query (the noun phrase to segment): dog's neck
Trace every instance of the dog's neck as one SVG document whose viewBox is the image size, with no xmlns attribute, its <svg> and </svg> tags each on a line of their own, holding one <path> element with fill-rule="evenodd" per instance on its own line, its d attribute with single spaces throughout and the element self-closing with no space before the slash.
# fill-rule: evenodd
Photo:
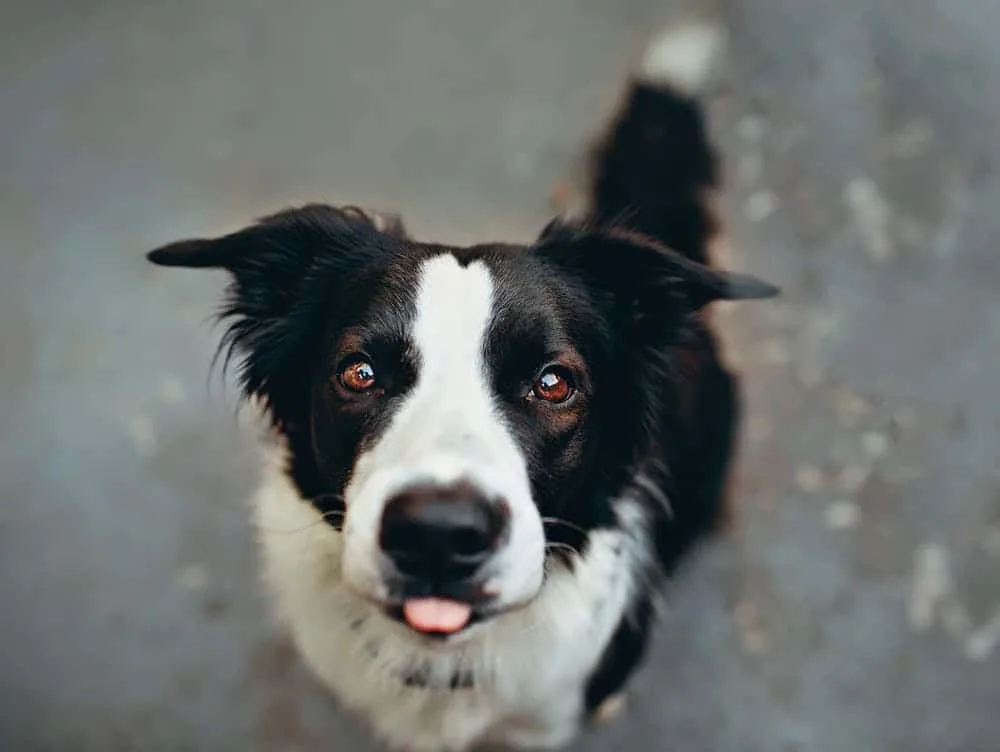
<svg viewBox="0 0 1000 752">
<path fill-rule="evenodd" d="M 415 668 L 402 673 L 401 680 L 404 686 L 414 688 L 419 688 L 437 691 L 451 691 L 473 689 L 475 685 L 473 674 L 468 671 L 456 671 L 448 681 L 444 682 L 431 680 L 426 669 Z"/>
</svg>

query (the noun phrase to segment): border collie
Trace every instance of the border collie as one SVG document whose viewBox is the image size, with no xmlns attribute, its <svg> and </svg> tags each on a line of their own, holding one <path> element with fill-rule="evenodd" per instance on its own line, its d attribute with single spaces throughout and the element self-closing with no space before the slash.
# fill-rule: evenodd
<svg viewBox="0 0 1000 752">
<path fill-rule="evenodd" d="M 232 279 L 222 316 L 229 321 L 223 351 L 239 360 L 243 391 L 268 420 L 263 475 L 254 503 L 266 584 L 306 663 L 346 708 L 362 716 L 383 742 L 399 750 L 466 750 L 484 744 L 547 749 L 566 745 L 587 722 L 611 714 L 645 651 L 658 589 L 682 559 L 723 518 L 725 488 L 738 420 L 738 388 L 721 361 L 706 310 L 713 301 L 772 297 L 778 289 L 755 278 L 711 268 L 707 254 L 719 228 L 710 203 L 717 185 L 717 163 L 696 96 L 723 40 L 712 26 L 687 24 L 667 32 L 650 48 L 594 155 L 588 206 L 551 222 L 529 246 L 489 243 L 461 248 L 417 241 L 398 220 L 352 208 L 314 205 L 283 211 L 224 237 L 176 242 L 149 253 L 149 260 L 162 266 L 224 269 Z"/>
</svg>

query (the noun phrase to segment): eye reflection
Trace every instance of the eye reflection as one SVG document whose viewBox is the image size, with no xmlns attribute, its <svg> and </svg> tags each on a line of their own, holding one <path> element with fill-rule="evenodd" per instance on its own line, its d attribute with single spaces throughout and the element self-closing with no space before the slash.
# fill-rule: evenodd
<svg viewBox="0 0 1000 752">
<path fill-rule="evenodd" d="M 531 396 L 542 401 L 555 404 L 564 403 L 574 395 L 575 389 L 571 376 L 567 369 L 560 366 L 548 366 L 537 378 L 532 389 Z"/>
<path fill-rule="evenodd" d="M 375 370 L 371 363 L 362 359 L 357 359 L 350 362 L 339 371 L 338 376 L 339 383 L 348 391 L 360 393 L 372 390 L 377 385 Z"/>
</svg>

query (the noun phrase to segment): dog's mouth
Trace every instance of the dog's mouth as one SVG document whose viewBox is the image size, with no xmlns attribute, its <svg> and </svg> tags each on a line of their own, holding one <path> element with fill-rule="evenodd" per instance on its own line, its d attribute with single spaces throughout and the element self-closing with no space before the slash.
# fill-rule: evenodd
<svg viewBox="0 0 1000 752">
<path fill-rule="evenodd" d="M 535 596 L 512 604 L 501 606 L 491 601 L 470 601 L 444 597 L 440 595 L 422 596 L 410 597 L 391 604 L 383 604 L 382 609 L 386 616 L 406 627 L 412 632 L 423 637 L 444 642 L 460 639 L 475 628 L 505 615 L 528 607 L 534 600 Z"/>
<path fill-rule="evenodd" d="M 406 627 L 416 635 L 445 641 L 460 637 L 475 627 L 521 605 L 505 605 L 496 593 L 489 591 L 482 578 L 456 582 L 440 582 L 394 577 L 390 577 L 388 581 L 389 597 L 375 601 L 387 617 Z"/>
<path fill-rule="evenodd" d="M 485 616 L 484 612 L 466 602 L 439 597 L 423 597 L 408 599 L 387 609 L 388 616 L 405 625 L 415 632 L 433 638 L 446 639 L 462 633 L 483 620 Z"/>
</svg>

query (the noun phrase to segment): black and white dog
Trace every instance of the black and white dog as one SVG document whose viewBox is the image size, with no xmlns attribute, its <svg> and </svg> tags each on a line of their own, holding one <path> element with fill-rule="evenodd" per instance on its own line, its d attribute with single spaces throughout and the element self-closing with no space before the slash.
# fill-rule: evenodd
<svg viewBox="0 0 1000 752">
<path fill-rule="evenodd" d="M 163 266 L 223 268 L 233 279 L 224 312 L 230 323 L 225 344 L 240 359 L 245 396 L 261 405 L 270 426 L 262 484 L 254 500 L 265 578 L 306 662 L 346 707 L 361 714 L 384 742 L 401 750 L 465 750 L 484 743 L 547 749 L 568 743 L 586 722 L 617 706 L 624 686 L 644 654 L 658 588 L 683 556 L 719 522 L 737 422 L 738 388 L 720 361 L 705 309 L 712 301 L 771 297 L 777 289 L 751 277 L 708 268 L 708 251 L 718 229 L 710 204 L 718 170 L 695 95 L 722 41 L 712 26 L 690 25 L 671 30 L 652 46 L 599 150 L 587 209 L 554 222 L 529 246 L 490 243 L 459 249 L 409 238 L 399 220 L 319 204 L 281 212 L 223 238 L 180 241 L 151 252 L 150 260 Z"/>
</svg>

